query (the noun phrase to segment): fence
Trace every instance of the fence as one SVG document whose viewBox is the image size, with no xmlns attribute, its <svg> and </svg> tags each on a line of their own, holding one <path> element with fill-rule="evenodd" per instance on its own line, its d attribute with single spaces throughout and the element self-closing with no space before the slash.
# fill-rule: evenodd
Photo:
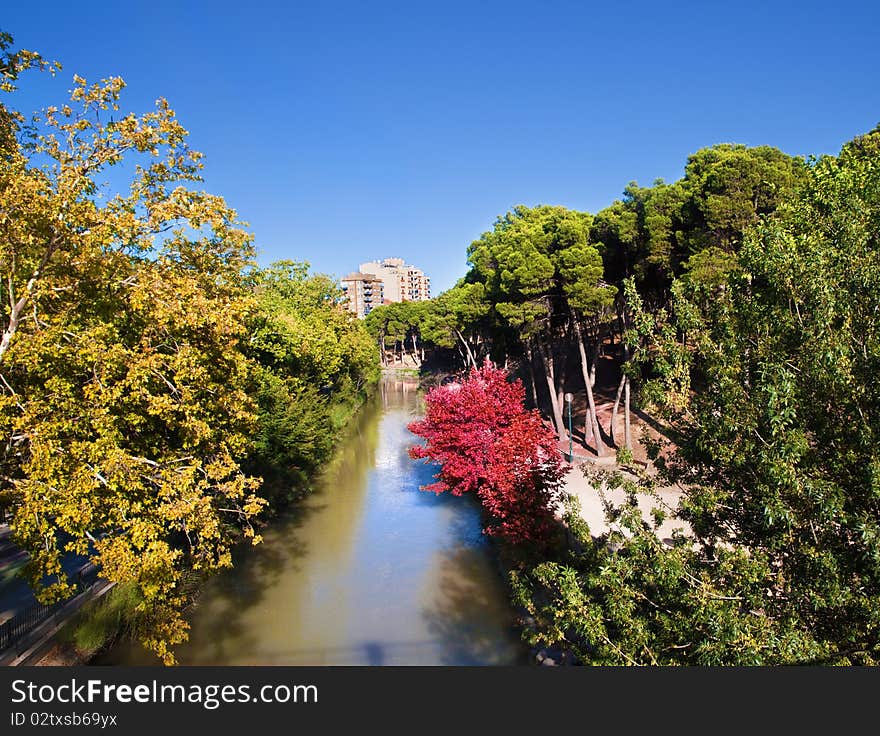
<svg viewBox="0 0 880 736">
<path fill-rule="evenodd" d="M 20 641 L 41 624 L 54 616 L 60 611 L 89 590 L 98 582 L 98 569 L 93 565 L 87 565 L 77 573 L 74 584 L 78 592 L 71 598 L 48 605 L 35 602 L 0 625 L 0 654 Z"/>
</svg>

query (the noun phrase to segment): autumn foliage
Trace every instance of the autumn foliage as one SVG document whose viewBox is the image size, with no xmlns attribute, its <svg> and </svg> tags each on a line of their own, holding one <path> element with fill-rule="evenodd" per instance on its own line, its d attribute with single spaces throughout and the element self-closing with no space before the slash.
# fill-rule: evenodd
<svg viewBox="0 0 880 736">
<path fill-rule="evenodd" d="M 426 414 L 424 419 L 411 423 L 409 429 L 427 442 L 410 448 L 410 457 L 429 460 L 441 466 L 435 482 L 422 488 L 438 493 L 449 491 L 455 495 L 475 493 L 489 517 L 487 533 L 497 535 L 513 543 L 545 543 L 549 537 L 553 522 L 553 506 L 559 493 L 565 467 L 556 448 L 555 435 L 544 424 L 539 414 L 524 408 L 524 389 L 520 381 L 508 382 L 504 373 L 487 361 L 481 369 L 473 369 L 465 381 L 433 388 L 426 396 Z"/>
</svg>

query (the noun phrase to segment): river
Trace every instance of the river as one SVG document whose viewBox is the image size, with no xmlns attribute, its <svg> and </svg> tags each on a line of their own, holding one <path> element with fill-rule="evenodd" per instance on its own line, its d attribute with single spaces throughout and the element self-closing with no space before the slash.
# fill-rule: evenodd
<svg viewBox="0 0 880 736">
<path fill-rule="evenodd" d="M 488 542 L 481 532 L 479 510 L 473 499 L 420 491 L 419 486 L 432 482 L 432 467 L 410 459 L 406 449 L 417 440 L 405 427 L 423 411 L 415 380 L 385 377 L 373 399 L 362 409 L 342 448 L 309 497 L 263 531 L 264 543 L 237 552 L 234 568 L 209 579 L 190 615 L 190 640 L 175 651 L 183 665 L 501 665 L 526 663 L 528 653 L 513 628 L 514 617 Z M 99 664 L 138 665 L 159 663 L 138 645 L 122 641 L 100 659 Z"/>
</svg>

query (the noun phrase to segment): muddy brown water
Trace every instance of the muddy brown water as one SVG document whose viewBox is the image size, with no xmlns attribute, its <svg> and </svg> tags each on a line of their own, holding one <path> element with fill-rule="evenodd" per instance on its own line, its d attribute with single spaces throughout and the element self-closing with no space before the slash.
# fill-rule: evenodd
<svg viewBox="0 0 880 736">
<path fill-rule="evenodd" d="M 298 508 L 271 523 L 260 546 L 238 551 L 234 568 L 209 579 L 190 617 L 190 640 L 175 651 L 183 665 L 505 665 L 526 663 L 527 651 L 513 627 L 514 616 L 490 546 L 481 532 L 478 506 L 469 499 L 420 491 L 419 486 L 431 482 L 434 468 L 409 458 L 406 450 L 417 440 L 406 427 L 424 408 L 414 380 L 384 378 L 375 397 L 363 409 L 336 459 L 316 484 L 315 491 Z M 158 664 L 137 643 L 120 642 L 95 663 L 107 665 Z"/>
</svg>

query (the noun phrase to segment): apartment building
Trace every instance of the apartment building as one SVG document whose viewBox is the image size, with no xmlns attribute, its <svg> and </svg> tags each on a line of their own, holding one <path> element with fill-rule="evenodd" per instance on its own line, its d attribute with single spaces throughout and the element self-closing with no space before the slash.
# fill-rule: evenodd
<svg viewBox="0 0 880 736">
<path fill-rule="evenodd" d="M 373 261 L 360 264 L 358 272 L 350 274 L 342 279 L 342 288 L 348 296 L 348 308 L 360 318 L 364 317 L 373 308 L 379 304 L 406 301 L 420 301 L 430 299 L 430 278 L 420 269 L 413 265 L 407 264 L 400 258 L 387 258 L 380 261 Z"/>
<path fill-rule="evenodd" d="M 384 286 L 383 281 L 368 273 L 359 273 L 355 272 L 348 275 L 341 279 L 341 287 L 347 298 L 347 308 L 360 319 L 364 318 L 374 307 L 384 303 Z"/>
</svg>

